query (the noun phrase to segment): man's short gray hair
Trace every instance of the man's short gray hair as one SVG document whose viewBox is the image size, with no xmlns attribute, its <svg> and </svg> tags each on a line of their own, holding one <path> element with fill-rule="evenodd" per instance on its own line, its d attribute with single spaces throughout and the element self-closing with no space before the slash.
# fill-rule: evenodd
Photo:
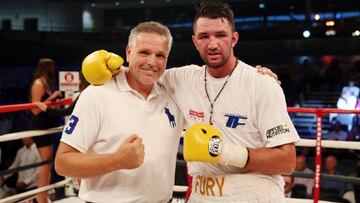
<svg viewBox="0 0 360 203">
<path fill-rule="evenodd" d="M 164 25 L 158 22 L 154 21 L 147 21 L 149 22 L 144 22 L 139 24 L 130 31 L 130 34 L 128 40 L 128 44 L 130 47 L 134 47 L 135 45 L 135 40 L 136 36 L 140 33 L 153 33 L 158 34 L 161 36 L 165 36 L 168 40 L 168 48 L 169 52 L 170 52 L 173 40 L 173 38 L 169 29 Z"/>
</svg>

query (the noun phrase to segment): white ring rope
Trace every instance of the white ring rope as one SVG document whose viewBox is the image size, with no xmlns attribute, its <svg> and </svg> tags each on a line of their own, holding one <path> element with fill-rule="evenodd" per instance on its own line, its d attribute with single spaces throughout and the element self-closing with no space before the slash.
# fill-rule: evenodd
<svg viewBox="0 0 360 203">
<path fill-rule="evenodd" d="M 346 149 L 353 149 L 360 150 L 360 142 L 356 141 L 345 141 L 327 140 L 322 140 L 321 143 L 321 147 L 323 148 L 327 148 Z M 314 139 L 301 139 L 297 144 L 296 142 L 296 146 L 309 147 L 315 147 L 316 145 L 316 140 Z"/>
<path fill-rule="evenodd" d="M 16 140 L 24 138 L 31 137 L 40 136 L 54 133 L 61 132 L 64 126 L 60 126 L 58 127 L 51 128 L 44 130 L 31 130 L 18 132 L 6 134 L 0 136 L 0 142 L 10 141 L 12 140 Z"/>
<path fill-rule="evenodd" d="M 0 203 L 10 203 L 15 202 L 19 200 L 36 194 L 42 192 L 50 190 L 56 188 L 61 187 L 65 185 L 73 179 L 68 178 L 64 180 L 56 183 L 39 188 L 22 193 L 15 195 L 2 199 L 0 199 Z"/>
</svg>

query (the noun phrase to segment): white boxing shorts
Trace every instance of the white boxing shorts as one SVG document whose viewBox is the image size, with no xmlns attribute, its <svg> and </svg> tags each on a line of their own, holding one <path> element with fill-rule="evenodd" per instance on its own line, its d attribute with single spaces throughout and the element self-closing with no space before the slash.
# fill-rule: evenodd
<svg viewBox="0 0 360 203">
<path fill-rule="evenodd" d="M 285 203 L 285 200 L 283 187 L 279 186 L 271 177 L 265 177 L 254 174 L 232 174 L 234 175 L 214 176 L 203 176 L 197 175 L 193 177 L 192 186 L 192 192 L 189 201 L 191 203 L 213 203 L 217 202 L 238 203 Z"/>
</svg>

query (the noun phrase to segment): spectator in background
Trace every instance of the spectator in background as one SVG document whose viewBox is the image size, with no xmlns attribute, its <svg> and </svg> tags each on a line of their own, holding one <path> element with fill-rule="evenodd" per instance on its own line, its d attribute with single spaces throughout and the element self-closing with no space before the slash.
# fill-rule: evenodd
<svg viewBox="0 0 360 203">
<path fill-rule="evenodd" d="M 337 108 L 342 109 L 353 110 L 356 108 L 357 100 L 360 91 L 359 87 L 355 85 L 354 81 L 349 81 L 348 86 L 344 86 L 342 89 L 341 95 L 337 102 Z"/>
<path fill-rule="evenodd" d="M 41 111 L 46 112 L 51 115 L 62 116 L 66 116 L 71 114 L 79 97 L 79 95 L 78 95 L 73 103 L 69 106 L 67 108 L 61 109 L 49 107 L 43 102 L 37 102 L 35 103 Z M 79 76 L 80 80 L 79 88 L 80 90 L 80 94 L 89 84 L 84 77 L 81 71 L 80 72 Z"/>
<path fill-rule="evenodd" d="M 339 195 L 337 196 L 342 197 L 345 191 L 346 187 L 345 182 L 327 180 L 321 179 L 320 187 L 324 189 L 333 189 L 339 192 L 338 193 L 333 195 Z M 334 155 L 330 155 L 326 157 L 325 164 L 325 173 L 323 174 L 334 175 L 343 175 L 343 173 L 337 170 L 337 159 Z"/>
<path fill-rule="evenodd" d="M 34 103 L 37 102 L 51 101 L 61 96 L 61 91 L 55 91 L 55 63 L 52 59 L 46 58 L 41 58 L 38 63 L 31 87 L 30 97 L 30 101 Z M 58 117 L 49 114 L 38 109 L 32 109 L 32 129 L 37 130 L 42 130 L 58 126 Z M 54 138 L 52 133 L 44 136 L 34 137 L 34 141 L 38 149 L 42 161 L 49 160 L 53 157 L 53 142 Z M 51 180 L 51 168 L 52 164 L 48 164 L 40 167 L 38 182 L 39 187 L 45 186 L 49 184 Z M 37 193 L 37 201 L 40 203 L 47 203 L 47 192 Z"/>
<path fill-rule="evenodd" d="M 353 125 L 351 130 L 348 135 L 347 140 L 350 141 L 360 141 L 360 133 L 359 126 L 357 125 Z"/>
<path fill-rule="evenodd" d="M 32 164 L 41 162 L 41 159 L 35 144 L 32 139 L 33 138 L 24 138 L 23 137 L 22 142 L 24 146 L 18 150 L 14 161 L 10 167 L 8 168 L 11 169 Z M 19 193 L 24 192 L 28 190 L 35 189 L 37 186 L 37 181 L 39 170 L 40 169 L 36 167 L 18 172 L 18 178 L 16 184 L 16 189 L 17 193 Z M 9 174 L 4 177 L 6 178 L 12 175 L 13 174 Z"/>
<path fill-rule="evenodd" d="M 342 109 L 351 110 L 355 110 L 357 105 L 357 102 L 360 90 L 358 86 L 355 85 L 354 81 L 349 81 L 348 86 L 344 86 L 342 89 L 341 95 L 338 100 L 337 103 L 337 108 Z M 336 118 L 336 120 L 340 121 L 343 124 L 347 125 L 349 130 L 351 129 L 353 124 L 354 118 L 354 116 L 356 121 L 356 119 L 355 114 L 338 114 Z"/>
<path fill-rule="evenodd" d="M 347 132 L 342 129 L 342 125 L 339 121 L 335 121 L 335 123 L 331 126 L 331 130 L 328 134 L 327 139 L 330 140 L 337 140 L 346 141 L 347 139 Z"/>
<path fill-rule="evenodd" d="M 289 176 L 285 175 L 282 176 L 285 183 L 284 188 L 284 193 L 285 197 L 289 198 L 292 197 L 292 189 L 294 185 L 294 177 Z"/>
<path fill-rule="evenodd" d="M 312 195 L 312 191 L 314 184 L 314 179 L 312 178 L 305 178 L 295 177 L 294 179 L 294 183 L 297 184 L 301 184 L 306 186 L 306 192 L 309 197 Z M 297 157 L 295 171 L 300 172 L 313 173 L 313 171 L 307 167 L 307 163 L 306 156 L 302 155 L 298 155 Z"/>
</svg>

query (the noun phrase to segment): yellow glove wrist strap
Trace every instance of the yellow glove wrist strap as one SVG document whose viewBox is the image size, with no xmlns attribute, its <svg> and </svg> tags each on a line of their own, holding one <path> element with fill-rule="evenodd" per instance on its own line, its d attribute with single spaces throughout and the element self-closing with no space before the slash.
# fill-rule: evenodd
<svg viewBox="0 0 360 203">
<path fill-rule="evenodd" d="M 223 148 L 221 153 L 219 163 L 225 165 L 229 165 L 238 167 L 243 168 L 245 167 L 248 161 L 249 156 L 249 152 L 247 148 L 245 147 L 226 142 L 226 143 L 223 144 Z"/>
</svg>

